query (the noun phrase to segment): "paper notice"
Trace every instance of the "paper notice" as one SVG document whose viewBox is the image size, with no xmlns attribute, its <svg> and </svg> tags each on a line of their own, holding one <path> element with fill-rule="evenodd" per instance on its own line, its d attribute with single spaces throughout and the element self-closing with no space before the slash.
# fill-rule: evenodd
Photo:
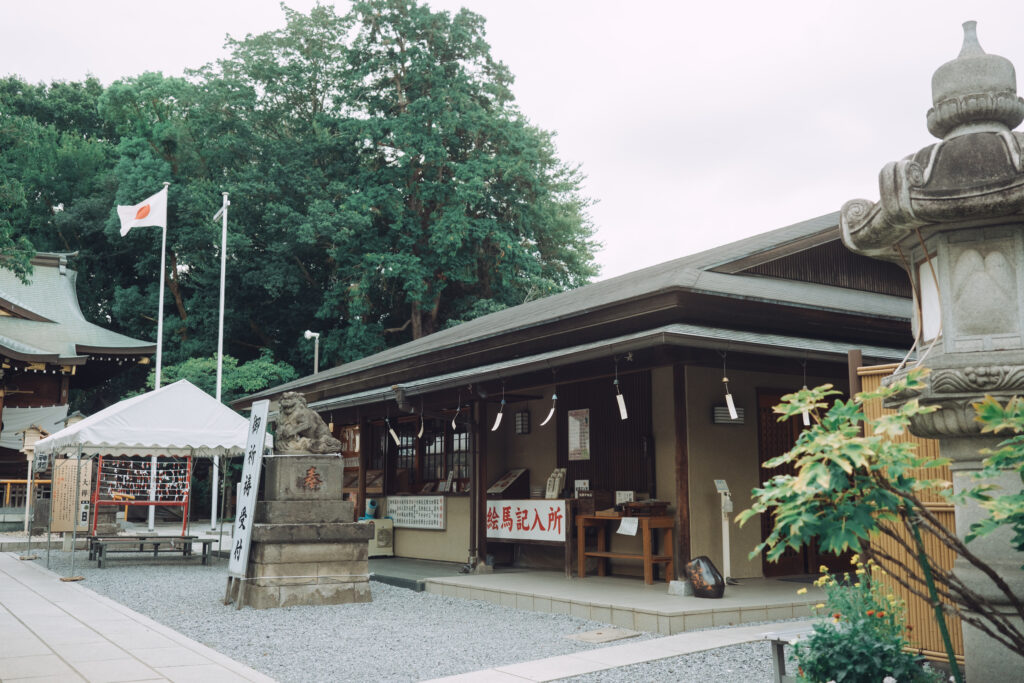
<svg viewBox="0 0 1024 683">
<path fill-rule="evenodd" d="M 639 518 L 635 517 L 623 517 L 621 521 L 616 533 L 624 535 L 634 536 L 637 535 Z"/>
</svg>

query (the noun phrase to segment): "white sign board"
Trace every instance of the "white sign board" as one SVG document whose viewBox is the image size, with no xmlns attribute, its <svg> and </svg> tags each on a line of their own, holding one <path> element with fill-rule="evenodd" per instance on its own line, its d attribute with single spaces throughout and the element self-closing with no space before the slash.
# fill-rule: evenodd
<svg viewBox="0 0 1024 683">
<path fill-rule="evenodd" d="M 241 578 L 245 577 L 248 560 L 254 513 L 256 505 L 262 466 L 267 417 L 269 409 L 269 400 L 263 400 L 252 403 L 243 468 L 239 486 L 240 494 L 236 505 L 234 543 L 229 560 L 229 574 Z"/>
<path fill-rule="evenodd" d="M 387 497 L 387 516 L 393 520 L 395 528 L 405 528 L 439 530 L 445 530 L 445 496 L 437 495 L 429 496 L 393 496 Z"/>
<path fill-rule="evenodd" d="M 498 540 L 525 540 L 563 542 L 566 540 L 566 510 L 567 502 L 563 500 L 487 500 L 486 520 L 487 538 Z"/>
</svg>

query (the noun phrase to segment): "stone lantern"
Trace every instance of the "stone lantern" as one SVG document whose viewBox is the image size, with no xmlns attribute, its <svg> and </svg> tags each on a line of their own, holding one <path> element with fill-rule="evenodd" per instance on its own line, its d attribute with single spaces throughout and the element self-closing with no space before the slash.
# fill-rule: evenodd
<svg viewBox="0 0 1024 683">
<path fill-rule="evenodd" d="M 966 22 L 960 56 L 938 68 L 932 79 L 933 106 L 927 113 L 927 129 L 940 141 L 884 167 L 880 174 L 880 200 L 876 203 L 859 199 L 846 202 L 841 211 L 843 242 L 854 252 L 897 263 L 908 271 L 915 294 L 914 330 L 919 358 L 931 371 L 928 389 L 919 396 L 923 405 L 938 405 L 942 410 L 915 418 L 910 431 L 919 436 L 939 439 L 942 457 L 951 458 L 955 491 L 979 484 L 971 475 L 982 467 L 979 449 L 993 445 L 1000 439 L 982 435 L 971 404 L 990 394 L 1004 402 L 1012 396 L 1024 394 L 1024 134 L 1012 130 L 1024 120 L 1024 100 L 1017 96 L 1015 68 L 1006 58 L 984 53 L 977 39 L 975 22 Z M 965 624 L 964 633 L 968 679 L 983 681 L 1014 680 L 1020 675 L 1024 660 Z M 1011 548 L 1009 530 L 973 541 L 969 547 L 1000 574 L 1018 596 L 1024 596 L 1023 558 Z M 1012 614 L 1005 599 L 980 572 L 959 559 L 953 571 L 969 586 Z M 956 507 L 956 532 L 962 539 L 983 513 L 975 504 Z M 1009 473 L 992 481 L 1008 493 L 1021 489 L 1021 479 Z"/>
</svg>

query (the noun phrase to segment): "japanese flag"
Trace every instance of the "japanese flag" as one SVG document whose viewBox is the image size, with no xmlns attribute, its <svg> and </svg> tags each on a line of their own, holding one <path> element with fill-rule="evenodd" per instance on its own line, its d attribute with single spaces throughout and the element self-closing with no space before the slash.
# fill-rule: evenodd
<svg viewBox="0 0 1024 683">
<path fill-rule="evenodd" d="M 126 236 L 132 227 L 154 226 L 166 228 L 167 204 L 167 186 L 161 190 L 137 205 L 130 206 L 118 205 L 117 210 L 121 225 L 120 232 L 121 236 Z"/>
</svg>

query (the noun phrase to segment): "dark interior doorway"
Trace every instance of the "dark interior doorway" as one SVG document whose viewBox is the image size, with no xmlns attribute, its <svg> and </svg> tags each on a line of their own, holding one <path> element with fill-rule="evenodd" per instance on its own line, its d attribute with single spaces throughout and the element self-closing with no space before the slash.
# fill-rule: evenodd
<svg viewBox="0 0 1024 683">
<path fill-rule="evenodd" d="M 779 474 L 796 475 L 796 468 L 789 463 L 768 470 L 762 466 L 765 462 L 791 449 L 804 428 L 800 420 L 795 418 L 779 423 L 777 414 L 773 412 L 773 406 L 780 404 L 784 392 L 775 390 L 758 390 L 759 479 L 762 483 Z M 762 553 L 762 567 L 765 578 L 801 574 L 818 574 L 820 566 L 824 565 L 831 571 L 844 571 L 850 568 L 849 553 L 840 556 L 820 551 L 816 543 L 804 546 L 799 550 L 787 549 L 776 562 L 769 562 Z M 762 541 L 771 533 L 772 523 L 771 515 L 762 515 L 761 523 Z"/>
</svg>

